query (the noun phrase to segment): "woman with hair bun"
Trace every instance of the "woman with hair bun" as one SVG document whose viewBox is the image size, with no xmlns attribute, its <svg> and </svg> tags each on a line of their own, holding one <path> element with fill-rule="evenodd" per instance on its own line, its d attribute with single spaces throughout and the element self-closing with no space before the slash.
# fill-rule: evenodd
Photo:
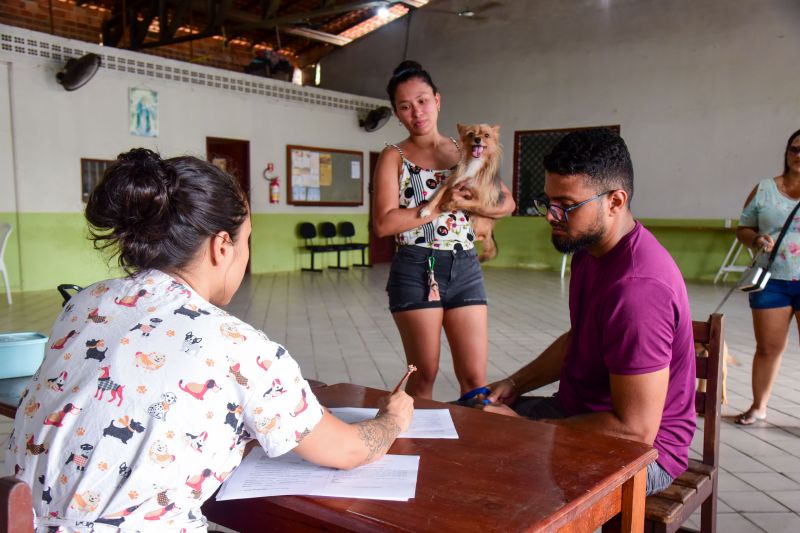
<svg viewBox="0 0 800 533">
<path fill-rule="evenodd" d="M 239 287 L 249 258 L 250 215 L 246 197 L 232 177 L 208 163 L 189 156 L 164 160 L 147 149 L 134 149 L 117 157 L 91 195 L 85 211 L 95 247 L 114 253 L 129 276 L 99 282 L 74 295 L 54 324 L 45 359 L 23 394 L 6 455 L 5 470 L 33 487 L 36 531 L 96 531 L 206 530 L 206 522 L 199 508 L 240 463 L 247 443 L 254 440 L 272 458 L 293 450 L 301 457 L 324 466 L 348 469 L 382 458 L 398 434 L 409 427 L 414 401 L 402 391 L 391 395 L 375 419 L 351 425 L 338 420 L 321 407 L 288 351 L 261 332 L 223 311 Z"/>
<path fill-rule="evenodd" d="M 386 88 L 396 116 L 409 133 L 408 138 L 383 150 L 377 165 L 373 209 L 374 230 L 378 236 L 395 235 L 399 247 L 392 264 L 388 283 L 389 307 L 400 333 L 408 362 L 417 366 L 418 371 L 411 375 L 406 390 L 413 396 L 430 399 L 439 366 L 441 330 L 445 330 L 453 357 L 455 374 L 462 394 L 485 384 L 488 352 L 488 317 L 482 273 L 474 246 L 474 236 L 467 211 L 491 218 L 500 218 L 511 213 L 516 207 L 508 189 L 503 184 L 504 202 L 490 210 L 480 207 L 467 190 L 453 193 L 453 211 L 444 212 L 436 211 L 422 218 L 420 212 L 429 199 L 449 175 L 460 159 L 460 148 L 456 140 L 440 134 L 437 122 L 442 98 L 429 73 L 416 61 L 403 61 L 395 70 Z"/>
</svg>

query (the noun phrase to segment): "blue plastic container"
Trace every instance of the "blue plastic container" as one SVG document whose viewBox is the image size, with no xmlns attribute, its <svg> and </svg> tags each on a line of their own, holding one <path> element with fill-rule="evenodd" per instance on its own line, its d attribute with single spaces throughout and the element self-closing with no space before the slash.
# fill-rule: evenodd
<svg viewBox="0 0 800 533">
<path fill-rule="evenodd" d="M 40 333 L 34 332 L 23 332 L 0 334 L 0 379 L 12 378 L 33 375 L 42 363 L 44 357 L 45 347 L 48 337 Z"/>
</svg>

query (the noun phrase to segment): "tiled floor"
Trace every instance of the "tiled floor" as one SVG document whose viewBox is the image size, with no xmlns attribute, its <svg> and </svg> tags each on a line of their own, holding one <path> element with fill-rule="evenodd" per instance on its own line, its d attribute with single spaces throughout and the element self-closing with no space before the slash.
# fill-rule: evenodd
<svg viewBox="0 0 800 533">
<path fill-rule="evenodd" d="M 369 270 L 327 271 L 322 274 L 296 272 L 254 276 L 246 281 L 228 311 L 265 330 L 270 337 L 285 344 L 300 364 L 306 377 L 333 383 L 345 381 L 386 389 L 393 386 L 405 370 L 401 342 L 386 305 L 384 286 L 388 271 L 385 265 Z M 750 404 L 750 368 L 754 343 L 745 295 L 736 292 L 725 306 L 728 349 L 740 365 L 728 368 L 728 398 L 722 430 L 718 529 L 727 533 L 767 531 L 771 533 L 800 531 L 800 353 L 797 331 L 793 328 L 771 404 L 768 422 L 746 428 L 733 425 L 731 417 Z M 568 327 L 566 291 L 557 274 L 511 269 L 486 269 L 486 285 L 490 300 L 490 343 L 489 380 L 497 379 L 517 369 Z M 44 293 L 18 293 L 11 307 L 0 301 L 0 331 L 47 331 L 60 306 L 60 297 L 55 290 Z M 706 318 L 727 291 L 722 286 L 691 284 L 689 290 L 694 318 Z M 441 376 L 434 390 L 435 399 L 452 400 L 458 393 L 446 343 L 443 339 Z M 0 442 L 7 438 L 11 424 L 0 418 Z"/>
</svg>

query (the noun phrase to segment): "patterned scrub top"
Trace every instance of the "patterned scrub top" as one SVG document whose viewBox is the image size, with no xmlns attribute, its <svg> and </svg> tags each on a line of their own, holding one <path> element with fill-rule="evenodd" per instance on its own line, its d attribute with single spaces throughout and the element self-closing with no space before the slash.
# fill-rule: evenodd
<svg viewBox="0 0 800 533">
<path fill-rule="evenodd" d="M 777 239 L 787 218 L 797 203 L 797 201 L 787 197 L 779 191 L 774 179 L 770 178 L 762 181 L 758 184 L 756 195 L 742 212 L 739 221 L 740 226 L 758 228 L 759 233 L 769 234 L 773 239 Z M 772 279 L 795 281 L 800 280 L 800 211 L 792 221 L 781 243 L 770 271 Z"/>
<path fill-rule="evenodd" d="M 427 248 L 443 250 L 468 250 L 473 248 L 475 237 L 467 213 L 460 210 L 454 210 L 448 213 L 443 213 L 435 220 L 396 235 L 397 245 L 415 245 Z M 395 145 L 388 145 L 398 150 L 402 159 L 402 169 L 399 179 L 400 196 L 399 201 L 400 208 L 414 208 L 428 201 L 453 170 L 437 170 L 425 169 L 413 163 L 406 158 L 401 148 Z M 451 138 L 457 149 L 459 145 Z"/>
<path fill-rule="evenodd" d="M 246 443 L 255 438 L 271 458 L 293 449 L 320 421 L 323 411 L 293 359 L 282 346 L 269 340 L 266 335 L 204 300 L 189 287 L 159 271 L 152 270 L 133 277 L 102 281 L 74 295 L 54 324 L 45 359 L 22 396 L 6 456 L 5 475 L 14 474 L 32 487 L 37 531 L 204 531 L 208 528 L 199 508 L 240 463 Z"/>
</svg>

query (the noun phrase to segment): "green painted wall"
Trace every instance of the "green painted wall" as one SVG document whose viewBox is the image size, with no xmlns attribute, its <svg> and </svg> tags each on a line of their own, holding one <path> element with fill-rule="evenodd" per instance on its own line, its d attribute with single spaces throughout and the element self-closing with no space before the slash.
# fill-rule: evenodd
<svg viewBox="0 0 800 533">
<path fill-rule="evenodd" d="M 5 256 L 13 290 L 49 290 L 61 283 L 88 284 L 120 273 L 119 269 L 109 266 L 86 238 L 86 223 L 81 213 L 0 213 L 0 221 L 13 223 L 14 229 Z M 368 214 L 254 214 L 251 247 L 251 268 L 253 273 L 260 273 L 297 270 L 309 264 L 309 254 L 302 249 L 303 241 L 297 235 L 297 226 L 306 220 L 313 223 L 351 221 L 356 227 L 356 241 L 367 242 Z M 642 220 L 672 254 L 686 279 L 699 280 L 712 280 L 733 239 L 733 229 L 723 229 L 721 220 L 658 220 Z M 544 219 L 533 217 L 508 217 L 497 222 L 496 234 L 500 252 L 496 259 L 487 264 L 487 268 L 514 267 L 559 270 L 562 256 L 552 247 L 548 225 Z M 335 265 L 336 254 L 319 254 L 318 266 Z M 360 259 L 358 252 L 351 252 L 349 263 Z M 744 254 L 739 261 L 747 261 Z"/>
<path fill-rule="evenodd" d="M 310 214 L 284 214 L 278 215 L 254 214 L 252 218 L 253 228 L 251 243 L 251 269 L 253 273 L 274 272 L 296 270 L 310 265 L 310 256 L 303 248 L 303 240 L 297 236 L 297 228 L 301 222 L 310 222 L 316 225 L 321 222 L 329 221 L 335 224 L 344 221 L 351 221 L 357 230 L 353 242 L 368 242 L 368 215 L 351 213 L 338 215 L 328 214 Z M 336 264 L 336 254 L 318 254 L 315 258 L 315 267 Z M 350 252 L 353 260 L 360 261 L 360 252 Z"/>
<path fill-rule="evenodd" d="M 12 221 L 17 241 L 9 244 L 6 260 L 7 265 L 21 265 L 21 272 L 18 266 L 12 281 L 12 286 L 17 290 L 41 290 L 54 289 L 58 284 L 69 283 L 83 285 L 114 275 L 115 270 L 109 269 L 100 254 L 93 250 L 91 243 L 86 239 L 87 232 L 85 219 L 81 213 L 21 213 Z"/>
<path fill-rule="evenodd" d="M 712 281 L 734 239 L 734 229 L 725 229 L 723 220 L 683 220 L 641 219 L 642 223 L 648 228 L 673 256 L 685 279 Z M 508 217 L 497 222 L 495 232 L 499 248 L 499 256 L 484 266 L 489 267 L 519 267 L 556 270 L 560 269 L 562 255 L 555 250 L 550 241 L 550 229 L 546 221 L 539 217 Z M 738 262 L 745 264 L 749 256 L 742 252 Z"/>
<path fill-rule="evenodd" d="M 63 283 L 86 285 L 96 281 L 121 274 L 114 260 L 111 267 L 101 254 L 93 249 L 91 242 L 87 240 L 86 221 L 81 213 L 21 213 L 18 218 L 14 213 L 0 213 L 0 221 L 11 223 L 14 227 L 5 255 L 5 262 L 9 270 L 12 291 L 50 290 Z M 309 264 L 309 255 L 302 250 L 303 241 L 297 235 L 296 228 L 300 222 L 308 221 L 316 224 L 323 221 L 339 222 L 350 221 L 356 226 L 356 241 L 366 242 L 368 238 L 367 228 L 368 216 L 364 214 L 331 215 L 253 214 L 253 231 L 251 241 L 251 270 L 256 273 L 296 270 Z M 336 254 L 320 254 L 318 265 L 335 265 Z"/>
</svg>

